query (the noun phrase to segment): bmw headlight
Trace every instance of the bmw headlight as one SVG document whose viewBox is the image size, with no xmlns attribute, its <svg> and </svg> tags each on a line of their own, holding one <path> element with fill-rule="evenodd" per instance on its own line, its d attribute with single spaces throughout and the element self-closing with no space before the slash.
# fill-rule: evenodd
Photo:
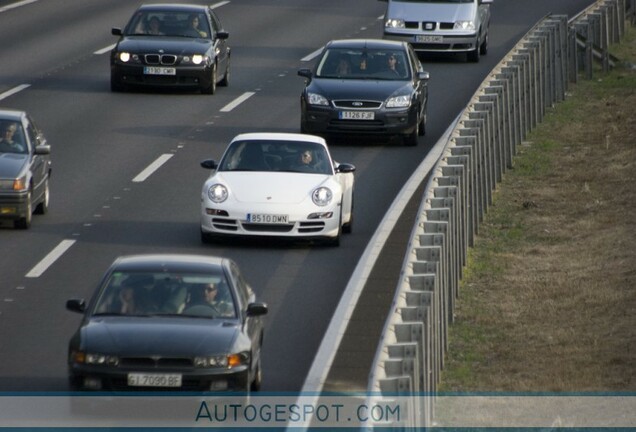
<svg viewBox="0 0 636 432">
<path fill-rule="evenodd" d="M 405 28 L 405 23 L 403 19 L 387 19 L 385 22 L 385 28 Z"/>
<path fill-rule="evenodd" d="M 129 61 L 131 57 L 131 54 L 127 52 L 121 52 L 116 56 L 120 59 L 119 60 L 125 63 Z"/>
<path fill-rule="evenodd" d="M 230 369 L 239 366 L 249 364 L 250 357 L 248 352 L 241 353 L 224 355 L 206 356 L 194 357 L 194 363 L 195 367 L 204 368 L 226 368 Z"/>
<path fill-rule="evenodd" d="M 401 95 L 399 96 L 393 96 L 388 99 L 386 103 L 386 107 L 389 108 L 404 108 L 409 107 L 411 103 L 411 99 L 409 95 Z"/>
<path fill-rule="evenodd" d="M 328 205 L 331 201 L 333 197 L 332 191 L 328 188 L 324 187 L 320 187 L 313 191 L 312 195 L 312 199 L 314 203 L 318 206 L 324 206 Z"/>
<path fill-rule="evenodd" d="M 208 196 L 211 201 L 215 203 L 221 203 L 225 201 L 228 197 L 228 190 L 224 185 L 220 184 L 213 184 L 208 190 Z"/>
<path fill-rule="evenodd" d="M 97 365 L 114 366 L 118 365 L 119 360 L 117 356 L 115 356 L 97 353 L 88 353 L 81 351 L 75 351 L 71 353 L 71 358 L 72 362 L 82 364 Z"/>
<path fill-rule="evenodd" d="M 203 63 L 208 61 L 208 57 L 204 55 L 200 54 L 195 54 L 190 57 L 188 56 L 183 57 L 183 62 L 186 63 L 191 63 L 197 65 L 199 65 Z"/>
<path fill-rule="evenodd" d="M 473 21 L 469 20 L 467 21 L 456 21 L 454 25 L 454 29 L 457 30 L 461 30 L 474 31 L 475 29 L 475 25 Z"/>
<path fill-rule="evenodd" d="M 328 106 L 329 104 L 327 99 L 323 96 L 319 94 L 315 93 L 308 93 L 307 95 L 308 103 L 311 105 L 317 105 Z"/>
</svg>

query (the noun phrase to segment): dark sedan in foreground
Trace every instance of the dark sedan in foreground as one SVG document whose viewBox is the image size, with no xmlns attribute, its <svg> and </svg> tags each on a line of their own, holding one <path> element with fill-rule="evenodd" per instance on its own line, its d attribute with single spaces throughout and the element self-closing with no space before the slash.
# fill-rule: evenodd
<svg viewBox="0 0 636 432">
<path fill-rule="evenodd" d="M 112 28 L 112 35 L 121 36 L 111 54 L 111 91 L 123 91 L 127 86 L 162 86 L 200 89 L 202 93 L 215 94 L 217 85 L 228 86 L 230 78 L 230 49 L 227 43 L 228 33 L 224 30 L 218 17 L 210 6 L 178 4 L 158 4 L 154 5 L 142 5 L 133 15 L 124 29 Z"/>
<path fill-rule="evenodd" d="M 22 111 L 12 110 L 0 110 L 0 220 L 8 220 L 13 221 L 15 228 L 28 229 L 31 225 L 33 213 L 43 214 L 47 213 L 49 206 L 49 178 L 51 173 L 50 148 L 44 136 L 28 114 Z"/>
<path fill-rule="evenodd" d="M 301 96 L 301 132 L 323 136 L 358 135 L 401 136 L 406 145 L 417 145 L 418 137 L 425 134 L 428 94 L 429 73 L 424 70 L 414 51 L 408 43 L 392 41 L 367 39 L 333 40 L 326 45 L 313 70 L 299 69 L 298 74 L 306 78 L 306 86 Z"/>
<path fill-rule="evenodd" d="M 264 333 L 262 315 L 267 314 L 267 305 L 256 302 L 254 293 L 243 277 L 236 263 L 225 258 L 207 256 L 154 254 L 120 257 L 110 266 L 89 304 L 82 299 L 67 300 L 66 309 L 85 314 L 81 324 L 69 343 L 68 358 L 70 386 L 74 389 L 103 390 L 241 391 L 259 390 L 261 383 L 261 349 Z"/>
</svg>

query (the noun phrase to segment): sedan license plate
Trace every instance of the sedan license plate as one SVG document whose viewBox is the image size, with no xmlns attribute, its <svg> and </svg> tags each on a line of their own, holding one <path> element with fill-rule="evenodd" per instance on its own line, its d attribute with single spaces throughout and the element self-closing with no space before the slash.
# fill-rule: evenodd
<svg viewBox="0 0 636 432">
<path fill-rule="evenodd" d="M 176 75 L 176 69 L 172 67 L 144 67 L 144 74 L 153 75 Z"/>
<path fill-rule="evenodd" d="M 340 111 L 339 114 L 339 119 L 344 120 L 374 120 L 374 112 L 370 111 Z"/>
<path fill-rule="evenodd" d="M 249 223 L 272 224 L 288 224 L 288 215 L 261 214 L 247 214 L 247 220 Z"/>
<path fill-rule="evenodd" d="M 158 387 L 181 387 L 182 383 L 182 374 L 157 374 L 135 373 L 129 373 L 127 379 L 128 385 L 131 386 Z"/>
<path fill-rule="evenodd" d="M 417 35 L 415 39 L 416 42 L 425 43 L 442 43 L 443 41 L 443 36 L 439 36 L 421 35 Z"/>
</svg>

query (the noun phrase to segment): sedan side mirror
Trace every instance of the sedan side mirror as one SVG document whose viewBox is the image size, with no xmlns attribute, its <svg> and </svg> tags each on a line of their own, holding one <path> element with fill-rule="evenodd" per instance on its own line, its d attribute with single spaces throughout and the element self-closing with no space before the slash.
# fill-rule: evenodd
<svg viewBox="0 0 636 432">
<path fill-rule="evenodd" d="M 122 30 L 119 28 L 112 28 L 111 33 L 113 35 L 117 36 L 121 36 L 122 34 Z"/>
<path fill-rule="evenodd" d="M 215 169 L 219 166 L 218 165 L 215 160 L 209 159 L 207 160 L 205 160 L 200 163 L 201 167 L 208 169 Z"/>
<path fill-rule="evenodd" d="M 263 303 L 250 303 L 247 307 L 247 316 L 259 316 L 267 314 L 268 310 L 268 308 L 267 304 Z"/>
<path fill-rule="evenodd" d="M 46 144 L 42 144 L 34 147 L 34 153 L 38 155 L 45 155 L 50 154 L 51 150 L 51 149 L 50 145 Z"/>
<path fill-rule="evenodd" d="M 84 313 L 86 309 L 86 303 L 84 299 L 69 299 L 66 303 L 66 309 L 73 312 Z"/>
<path fill-rule="evenodd" d="M 221 39 L 228 39 L 229 35 L 230 34 L 226 31 L 220 31 L 216 32 L 216 38 Z"/>
<path fill-rule="evenodd" d="M 310 69 L 301 69 L 299 70 L 298 71 L 298 75 L 304 77 L 308 79 L 311 79 L 313 74 L 312 73 Z"/>
<path fill-rule="evenodd" d="M 430 79 L 430 75 L 429 72 L 424 71 L 422 72 L 418 72 L 417 75 L 419 80 L 424 80 L 426 81 Z"/>
</svg>

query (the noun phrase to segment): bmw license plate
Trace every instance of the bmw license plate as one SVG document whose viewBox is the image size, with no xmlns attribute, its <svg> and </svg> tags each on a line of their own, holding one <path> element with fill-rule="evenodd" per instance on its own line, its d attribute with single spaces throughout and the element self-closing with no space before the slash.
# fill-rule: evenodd
<svg viewBox="0 0 636 432">
<path fill-rule="evenodd" d="M 374 120 L 374 112 L 370 111 L 340 111 L 339 114 L 339 119 L 344 120 Z"/>
<path fill-rule="evenodd" d="M 182 374 L 157 374 L 135 373 L 129 373 L 127 377 L 128 386 L 160 387 L 181 387 L 182 383 Z"/>
<path fill-rule="evenodd" d="M 442 43 L 443 41 L 443 36 L 439 36 L 421 35 L 417 35 L 415 39 L 416 42 L 425 43 Z"/>
<path fill-rule="evenodd" d="M 288 215 L 263 214 L 260 214 L 247 214 L 247 222 L 251 223 L 270 224 L 288 224 Z"/>
<path fill-rule="evenodd" d="M 144 74 L 153 75 L 176 75 L 176 69 L 172 67 L 144 67 Z"/>
</svg>

